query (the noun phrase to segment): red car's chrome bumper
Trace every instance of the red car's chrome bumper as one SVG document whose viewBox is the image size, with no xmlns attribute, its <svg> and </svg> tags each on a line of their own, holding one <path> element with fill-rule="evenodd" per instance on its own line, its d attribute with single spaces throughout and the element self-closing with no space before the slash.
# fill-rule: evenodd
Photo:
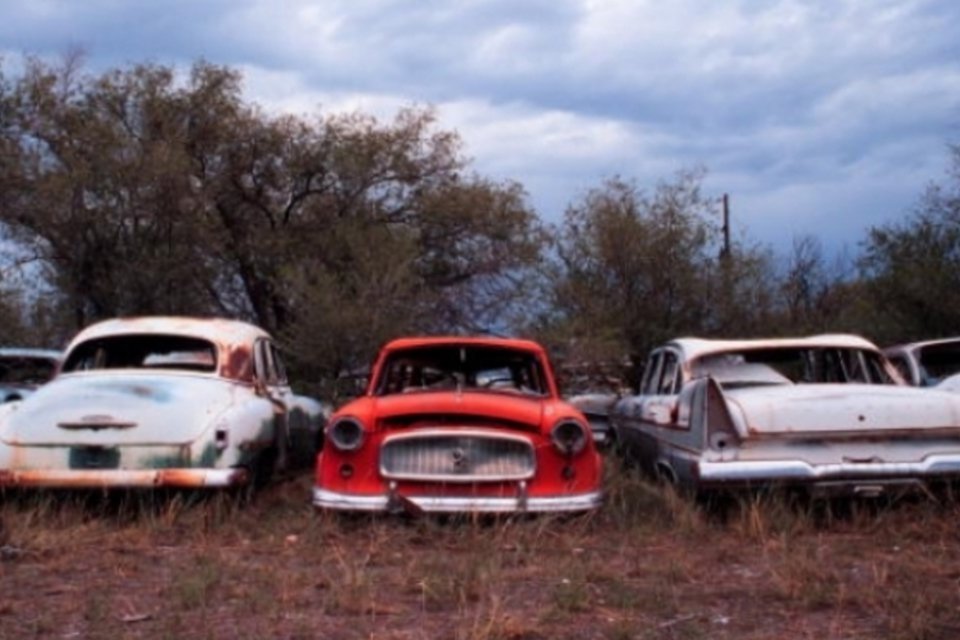
<svg viewBox="0 0 960 640">
<path fill-rule="evenodd" d="M 108 470 L 0 470 L 0 487 L 87 489 L 172 487 L 177 488 L 225 488 L 245 484 L 249 479 L 249 474 L 243 469 L 166 468 L 168 469 L 127 470 L 112 469 Z"/>
<path fill-rule="evenodd" d="M 544 497 L 531 497 L 519 494 L 515 497 L 465 496 L 435 496 L 361 495 L 341 493 L 313 487 L 313 504 L 317 507 L 326 509 L 360 511 L 403 511 L 407 503 L 415 510 L 431 513 L 501 513 L 524 512 L 572 512 L 585 511 L 599 507 L 602 500 L 602 491 L 595 491 L 587 493 Z"/>
</svg>

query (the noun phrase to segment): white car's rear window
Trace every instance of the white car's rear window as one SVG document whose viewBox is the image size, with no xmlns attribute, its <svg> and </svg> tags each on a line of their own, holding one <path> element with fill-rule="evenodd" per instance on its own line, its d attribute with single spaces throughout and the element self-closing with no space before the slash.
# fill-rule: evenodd
<svg viewBox="0 0 960 640">
<path fill-rule="evenodd" d="M 173 335 L 150 335 L 111 336 L 95 339 L 82 343 L 73 349 L 67 357 L 63 368 L 64 372 L 112 369 L 166 369 L 211 372 L 216 370 L 216 348 L 211 342 L 197 338 Z"/>
</svg>

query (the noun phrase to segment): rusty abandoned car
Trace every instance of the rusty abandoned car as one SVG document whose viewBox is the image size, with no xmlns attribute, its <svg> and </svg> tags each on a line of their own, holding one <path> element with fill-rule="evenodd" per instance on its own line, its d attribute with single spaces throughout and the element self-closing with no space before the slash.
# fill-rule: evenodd
<svg viewBox="0 0 960 640">
<path fill-rule="evenodd" d="M 875 345 L 857 336 L 828 335 L 803 338 L 731 341 L 692 339 L 675 339 L 650 353 L 638 395 L 623 398 L 614 408 L 612 422 L 624 453 L 653 475 L 695 492 L 770 485 L 802 487 L 815 494 L 880 495 L 892 490 L 917 489 L 938 481 L 952 481 L 960 477 L 960 397 L 953 394 L 906 387 Z"/>
<path fill-rule="evenodd" d="M 41 385 L 49 381 L 57 371 L 61 353 L 55 350 L 20 348 L 0 348 L 0 403 L 10 402 L 22 399 L 31 394 Z"/>
<path fill-rule="evenodd" d="M 155 487 L 212 488 L 236 486 L 267 478 L 273 471 L 299 463 L 311 465 L 321 440 L 324 412 L 319 402 L 292 393 L 277 348 L 267 333 L 251 325 L 231 320 L 158 317 L 102 321 L 80 332 L 68 346 L 60 374 L 28 398 L 0 406 L 0 487 L 115 488 L 144 488 Z"/>
<path fill-rule="evenodd" d="M 960 338 L 945 338 L 898 345 L 884 349 L 884 353 L 905 380 L 913 386 L 938 388 L 943 390 L 960 391 Z"/>
<path fill-rule="evenodd" d="M 560 399 L 550 363 L 542 347 L 531 341 L 488 338 L 437 337 L 398 339 L 386 345 L 377 358 L 365 394 L 338 409 L 326 429 L 326 444 L 318 459 L 313 501 L 317 507 L 341 510 L 405 512 L 580 512 L 597 507 L 601 500 L 601 462 L 584 415 Z"/>
</svg>

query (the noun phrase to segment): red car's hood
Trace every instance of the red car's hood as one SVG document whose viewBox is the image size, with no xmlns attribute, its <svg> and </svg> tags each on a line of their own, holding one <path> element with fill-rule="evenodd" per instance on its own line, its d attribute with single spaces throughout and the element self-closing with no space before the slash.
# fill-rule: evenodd
<svg viewBox="0 0 960 640">
<path fill-rule="evenodd" d="M 372 413 L 380 420 L 393 420 L 408 417 L 434 415 L 441 416 L 480 416 L 489 417 L 495 421 L 519 423 L 536 428 L 541 426 L 546 399 L 539 397 L 527 397 L 495 392 L 423 392 L 386 396 L 373 399 Z"/>
</svg>

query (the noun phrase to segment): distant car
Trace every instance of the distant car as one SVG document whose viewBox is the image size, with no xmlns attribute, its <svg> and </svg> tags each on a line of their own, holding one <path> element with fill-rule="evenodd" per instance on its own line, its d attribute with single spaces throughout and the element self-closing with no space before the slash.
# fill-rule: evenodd
<svg viewBox="0 0 960 640">
<path fill-rule="evenodd" d="M 599 506 L 601 499 L 601 462 L 584 415 L 560 399 L 547 354 L 539 345 L 531 341 L 488 338 L 436 337 L 399 339 L 386 345 L 375 362 L 365 394 L 336 411 L 326 429 L 326 443 L 318 461 L 313 501 L 317 507 L 341 510 L 407 512 L 556 512 L 585 511 Z"/>
<path fill-rule="evenodd" d="M 566 365 L 561 371 L 565 392 L 564 399 L 583 413 L 590 425 L 596 445 L 605 446 L 611 444 L 613 437 L 609 419 L 610 413 L 615 403 L 624 395 L 626 386 L 621 375 L 627 367 L 622 363 L 601 363 Z"/>
<path fill-rule="evenodd" d="M 677 339 L 653 351 L 646 364 L 639 395 L 624 398 L 614 408 L 612 420 L 624 451 L 647 471 L 677 485 L 697 492 L 762 485 L 797 485 L 818 493 L 880 494 L 892 489 L 912 489 L 940 481 L 954 481 L 960 478 L 960 397 L 951 394 L 906 387 L 875 345 L 857 336 L 828 335 L 803 338 L 737 341 Z"/>
<path fill-rule="evenodd" d="M 55 350 L 15 348 L 0 348 L 0 403 L 5 403 L 22 399 L 35 391 L 37 387 L 49 381 L 55 374 L 58 366 L 61 353 Z"/>
<path fill-rule="evenodd" d="M 0 406 L 0 487 L 122 488 L 151 487 L 217 488 L 265 480 L 275 470 L 299 464 L 311 466 L 320 442 L 325 414 L 319 402 L 292 393 L 278 349 L 265 331 L 248 324 L 232 320 L 162 317 L 108 320 L 82 330 L 67 348 L 60 374 L 23 401 Z"/>
<path fill-rule="evenodd" d="M 613 439 L 609 418 L 611 410 L 621 396 L 612 392 L 585 392 L 565 397 L 566 401 L 584 414 L 592 431 L 593 437 L 597 445 L 602 446 L 610 444 Z"/>
<path fill-rule="evenodd" d="M 928 387 L 938 387 L 945 390 L 960 391 L 960 338 L 947 338 L 898 345 L 884 349 L 884 353 L 905 380 L 913 386 Z"/>
</svg>

